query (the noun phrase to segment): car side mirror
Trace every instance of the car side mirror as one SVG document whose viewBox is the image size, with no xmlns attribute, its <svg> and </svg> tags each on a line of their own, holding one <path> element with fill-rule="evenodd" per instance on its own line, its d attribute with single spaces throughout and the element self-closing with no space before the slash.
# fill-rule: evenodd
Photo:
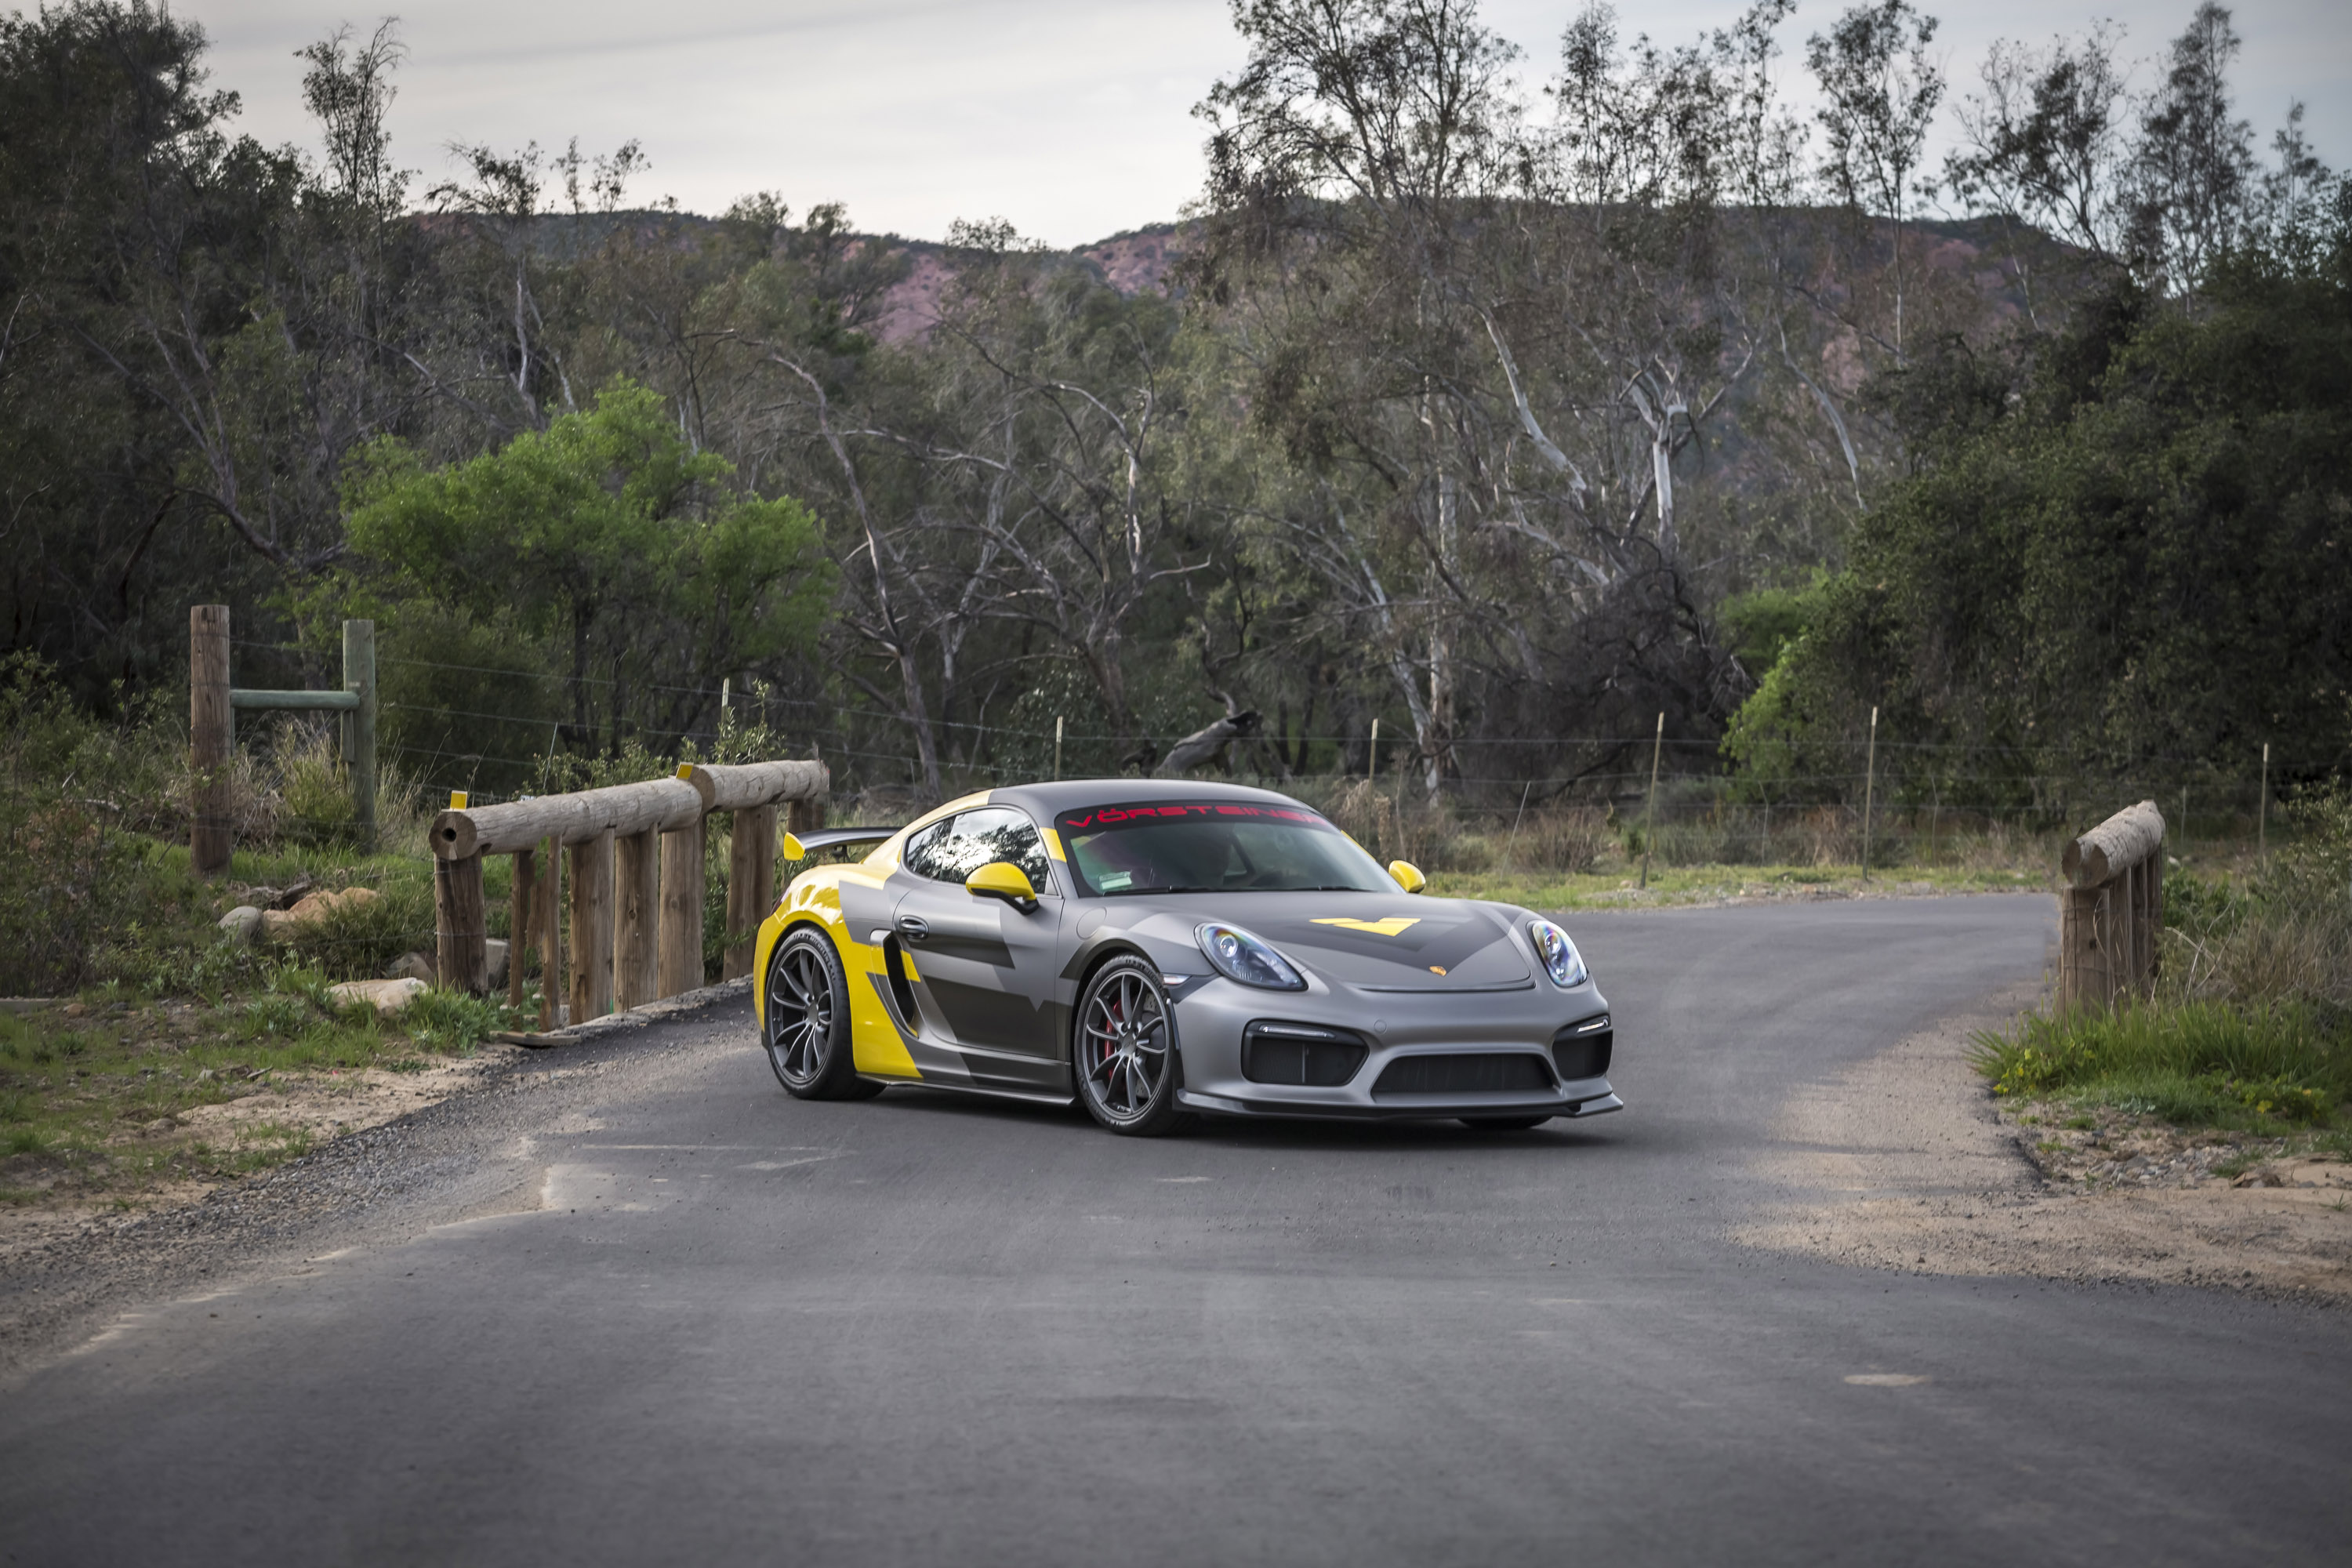
<svg viewBox="0 0 2352 1568">
<path fill-rule="evenodd" d="M 1036 893 L 1025 873 L 1017 866 L 1008 862 L 994 862 L 983 866 L 972 872 L 965 881 L 966 889 L 975 897 L 989 897 L 1000 899 L 1025 913 L 1037 908 Z"/>
<path fill-rule="evenodd" d="M 1399 859 L 1389 863 L 1387 869 L 1406 894 L 1419 894 L 1424 891 L 1428 882 L 1425 876 L 1411 863 Z"/>
</svg>

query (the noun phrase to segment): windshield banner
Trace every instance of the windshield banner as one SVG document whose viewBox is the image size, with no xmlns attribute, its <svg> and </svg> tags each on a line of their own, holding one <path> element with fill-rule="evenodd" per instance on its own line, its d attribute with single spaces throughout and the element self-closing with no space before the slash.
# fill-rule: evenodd
<svg viewBox="0 0 2352 1568">
<path fill-rule="evenodd" d="M 1057 828 L 1064 833 L 1089 833 L 1118 828 L 1154 825 L 1172 820 L 1264 820 L 1334 831 L 1329 823 L 1318 815 L 1299 807 L 1270 806 L 1228 802 L 1197 803 L 1171 802 L 1100 807 L 1065 812 L 1056 820 Z"/>
</svg>

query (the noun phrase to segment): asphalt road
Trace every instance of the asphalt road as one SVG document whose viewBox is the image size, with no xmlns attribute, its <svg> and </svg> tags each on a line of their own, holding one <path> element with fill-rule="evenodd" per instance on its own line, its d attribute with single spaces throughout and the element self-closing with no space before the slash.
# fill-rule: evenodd
<svg viewBox="0 0 2352 1568">
<path fill-rule="evenodd" d="M 1724 1237 L 1766 1195 L 1751 1169 L 1786 1094 L 2041 969 L 2054 918 L 2046 898 L 1976 898 L 1583 917 L 1573 927 L 1617 1014 L 1622 1115 L 1527 1132 L 1223 1125 L 1156 1143 L 1109 1138 L 1079 1116 L 898 1091 L 865 1104 L 800 1104 L 781 1094 L 754 1045 L 745 1007 L 531 1060 L 543 1091 L 474 1097 L 429 1113 L 443 1198 L 481 1216 L 400 1236 L 350 1215 L 351 1250 L 142 1308 L 94 1343 L 0 1390 L 0 1556 L 12 1563 L 347 1562 L 553 1563 L 2344 1563 L 2352 1535 L 2352 1324 L 2343 1313 L 2197 1291 L 1863 1272 L 1741 1248 Z M 1927 1378 L 1902 1387 L 1848 1384 L 1863 1373 Z"/>
</svg>

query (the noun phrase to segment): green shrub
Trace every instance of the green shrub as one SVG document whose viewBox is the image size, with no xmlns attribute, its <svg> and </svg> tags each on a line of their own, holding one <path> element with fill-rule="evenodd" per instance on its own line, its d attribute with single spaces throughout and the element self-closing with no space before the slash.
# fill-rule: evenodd
<svg viewBox="0 0 2352 1568">
<path fill-rule="evenodd" d="M 348 841 L 357 820 L 356 802 L 341 755 L 339 734 L 333 725 L 304 725 L 286 736 L 277 756 L 280 808 L 277 826 L 278 837 L 296 845 L 316 845 Z"/>
<path fill-rule="evenodd" d="M 376 977 L 405 952 L 434 949 L 436 928 L 429 869 L 420 868 L 414 875 L 378 877 L 377 898 L 371 902 L 341 902 L 318 919 L 293 929 L 282 945 L 286 957 L 295 964 L 315 968 L 333 980 Z"/>
<path fill-rule="evenodd" d="M 68 994 L 101 977 L 106 952 L 130 923 L 154 912 L 160 858 L 137 828 L 163 814 L 168 789 L 151 724 L 139 717 L 111 725 L 79 713 L 48 668 L 23 654 L 0 661 L 0 994 L 31 995 Z"/>
<path fill-rule="evenodd" d="M 467 1050 L 499 1030 L 512 1026 L 502 1005 L 494 998 L 477 998 L 459 992 L 436 989 L 419 994 L 397 1016 L 396 1026 L 420 1046 L 430 1050 L 454 1054 Z"/>
</svg>

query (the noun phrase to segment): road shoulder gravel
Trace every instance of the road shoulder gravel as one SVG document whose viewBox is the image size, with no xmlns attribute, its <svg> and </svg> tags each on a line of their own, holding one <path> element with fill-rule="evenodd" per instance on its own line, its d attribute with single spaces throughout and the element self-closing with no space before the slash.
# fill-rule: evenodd
<svg viewBox="0 0 2352 1568">
<path fill-rule="evenodd" d="M 2208 1183 L 2095 1187 L 2046 1180 L 2033 1155 L 2039 1130 L 2004 1115 L 1966 1058 L 1974 1033 L 2004 1025 L 2034 1000 L 2038 987 L 2021 987 L 1972 1014 L 1954 1017 L 1793 1095 L 1773 1118 L 1771 1148 L 1756 1173 L 1781 1192 L 1732 1237 L 1753 1247 L 1803 1254 L 1851 1266 L 1958 1276 L 2017 1276 L 2075 1281 L 2138 1281 L 2236 1289 L 2267 1294 L 2352 1303 L 2352 1205 L 2334 1169 L 2288 1168 L 2278 1185 Z"/>
<path fill-rule="evenodd" d="M 467 1072 L 441 1079 L 446 1097 L 351 1131 L 263 1174 L 217 1186 L 193 1202 L 124 1217 L 58 1215 L 46 1229 L 24 1231 L 0 1258 L 0 1387 L 98 1334 L 127 1305 L 222 1289 L 240 1280 L 306 1271 L 317 1258 L 352 1247 L 404 1243 L 436 1226 L 538 1207 L 543 1171 L 535 1142 L 544 1131 L 591 1124 L 597 1109 L 648 1089 L 712 1046 L 740 1047 L 750 1010 L 747 984 L 736 982 L 565 1032 L 550 1049 L 487 1047 Z"/>
</svg>

